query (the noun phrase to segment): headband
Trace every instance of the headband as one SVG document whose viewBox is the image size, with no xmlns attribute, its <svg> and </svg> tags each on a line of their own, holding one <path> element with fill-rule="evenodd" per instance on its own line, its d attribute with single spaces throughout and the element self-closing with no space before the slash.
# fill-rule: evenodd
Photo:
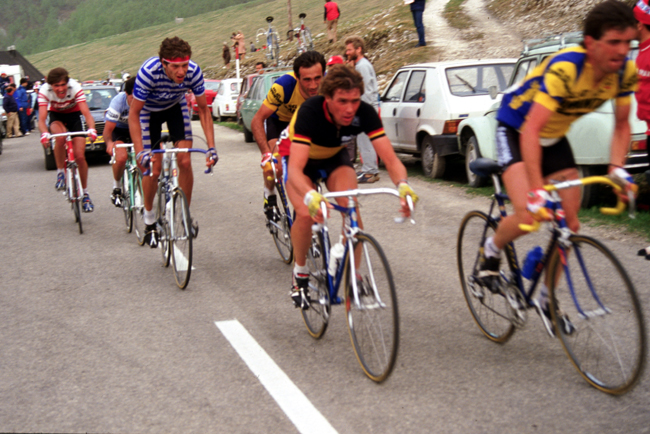
<svg viewBox="0 0 650 434">
<path fill-rule="evenodd" d="M 187 62 L 190 60 L 190 56 L 186 56 L 184 57 L 179 57 L 171 59 L 162 59 L 163 61 L 171 64 L 172 63 L 182 63 Z"/>
</svg>

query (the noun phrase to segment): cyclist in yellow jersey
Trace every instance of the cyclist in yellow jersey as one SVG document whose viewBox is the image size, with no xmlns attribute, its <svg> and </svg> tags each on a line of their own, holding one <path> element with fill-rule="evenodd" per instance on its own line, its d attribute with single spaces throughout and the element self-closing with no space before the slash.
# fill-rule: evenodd
<svg viewBox="0 0 650 434">
<path fill-rule="evenodd" d="M 487 239 L 483 251 L 478 281 L 493 292 L 500 292 L 500 253 L 506 245 L 525 233 L 519 227 L 520 223 L 531 224 L 533 220 L 547 220 L 553 218 L 549 209 L 550 195 L 542 188 L 552 180 L 559 181 L 579 179 L 578 173 L 569 142 L 564 135 L 579 116 L 593 111 L 609 99 L 614 99 L 614 134 L 612 138 L 609 173 L 628 189 L 632 187 L 632 178 L 623 168 L 630 141 L 629 115 L 631 95 L 636 90 L 637 80 L 634 63 L 627 58 L 631 42 L 636 36 L 636 23 L 630 7 L 617 0 L 606 0 L 593 8 L 586 17 L 584 25 L 584 40 L 581 47 L 562 50 L 548 58 L 528 75 L 518 87 L 504 96 L 497 117 L 497 150 L 499 163 L 504 167 L 502 178 L 515 212 L 501 221 L 494 236 Z M 580 188 L 559 190 L 569 229 L 576 233 L 580 229 L 577 214 L 580 204 Z M 534 302 L 547 328 L 551 327 L 546 286 L 542 285 L 539 298 Z M 567 318 L 562 326 L 570 332 L 571 325 Z"/>
<path fill-rule="evenodd" d="M 315 51 L 309 51 L 297 57 L 293 66 L 293 72 L 283 75 L 273 84 L 260 108 L 251 121 L 251 130 L 261 152 L 264 183 L 264 211 L 269 219 L 273 214 L 273 207 L 277 206 L 272 170 L 266 164 L 278 150 L 277 143 L 281 133 L 288 125 L 297 108 L 309 97 L 316 96 L 325 70 L 325 60 L 322 54 Z M 284 156 L 288 156 L 288 150 L 279 153 Z"/>
</svg>

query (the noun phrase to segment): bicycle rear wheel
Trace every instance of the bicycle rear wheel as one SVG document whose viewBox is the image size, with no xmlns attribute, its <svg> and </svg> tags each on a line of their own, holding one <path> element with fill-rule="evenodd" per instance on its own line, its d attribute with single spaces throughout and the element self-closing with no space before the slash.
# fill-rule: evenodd
<svg viewBox="0 0 650 434">
<path fill-rule="evenodd" d="M 168 267 L 170 263 L 171 250 L 170 235 L 171 237 L 170 224 L 168 220 L 169 216 L 167 213 L 167 202 L 166 198 L 167 194 L 167 186 L 165 183 L 159 182 L 156 198 L 156 220 L 159 237 L 159 247 L 161 250 L 162 261 L 164 267 Z"/>
<path fill-rule="evenodd" d="M 551 313 L 556 333 L 566 353 L 583 378 L 591 385 L 604 392 L 618 395 L 629 391 L 639 379 L 644 369 L 647 348 L 645 324 L 639 300 L 633 285 L 624 268 L 608 248 L 598 241 L 588 236 L 572 235 L 569 239 L 572 246 L 567 258 L 558 249 L 553 255 L 549 264 L 550 276 L 562 276 L 550 285 L 549 292 Z M 561 310 L 568 318 L 575 329 L 571 334 L 557 325 Z M 567 264 L 568 274 L 563 267 L 563 263 Z"/>
<path fill-rule="evenodd" d="M 144 242 L 145 229 L 144 218 L 144 200 L 141 175 L 139 170 L 136 170 L 133 175 L 133 190 L 131 193 L 132 201 L 132 219 L 138 244 L 143 246 Z"/>
<path fill-rule="evenodd" d="M 271 234 L 277 249 L 282 259 L 286 264 L 290 264 L 293 259 L 293 248 L 291 240 L 291 227 L 289 218 L 287 213 L 288 209 L 285 208 L 283 203 L 280 203 L 275 209 L 274 217 L 273 221 L 269 222 Z"/>
<path fill-rule="evenodd" d="M 323 238 L 322 233 L 312 234 L 312 242 L 308 252 L 306 265 L 309 267 L 310 281 L 308 294 L 311 301 L 309 309 L 301 310 L 302 317 L 309 333 L 314 339 L 320 339 L 324 334 L 327 328 L 330 316 L 331 308 L 327 280 L 327 269 L 325 261 Z"/>
<path fill-rule="evenodd" d="M 360 258 L 356 264 L 356 270 L 351 270 L 351 255 L 355 254 L 351 251 L 346 261 L 345 286 L 345 303 L 349 333 L 357 359 L 366 375 L 376 382 L 383 382 L 393 370 L 397 357 L 399 337 L 399 321 L 397 301 L 393 278 L 388 261 L 381 247 L 373 237 L 364 233 L 357 233 L 355 245 L 356 256 Z M 358 295 L 358 304 L 354 293 L 352 279 L 356 279 Z"/>
<path fill-rule="evenodd" d="M 192 243 L 191 224 L 189 208 L 184 192 L 179 187 L 173 191 L 173 205 L 172 218 L 170 221 L 170 238 L 172 262 L 176 282 L 180 289 L 186 289 L 190 279 L 192 264 Z"/>
<path fill-rule="evenodd" d="M 502 294 L 495 294 L 480 285 L 475 281 L 479 266 L 480 251 L 486 238 L 493 235 L 497 225 L 488 219 L 487 215 L 480 211 L 470 211 L 464 218 L 460 226 L 457 243 L 457 264 L 463 293 L 470 311 L 477 325 L 487 338 L 498 343 L 504 343 L 511 337 L 515 330 L 515 326 L 510 319 L 510 313 L 511 309 L 507 300 Z M 507 266 L 502 257 L 502 275 Z"/>
<path fill-rule="evenodd" d="M 125 168 L 122 178 L 121 182 L 122 198 L 122 206 L 124 214 L 125 222 L 127 233 L 131 233 L 133 228 L 133 205 L 131 200 L 129 176 L 129 172 Z"/>
<path fill-rule="evenodd" d="M 71 207 L 73 211 L 75 218 L 75 222 L 78 223 L 79 231 L 80 234 L 83 234 L 83 227 L 81 217 L 81 203 L 82 197 L 81 192 L 79 189 L 80 180 L 79 179 L 78 170 L 76 166 L 72 166 L 67 169 L 68 171 L 68 184 L 69 188 L 68 193 L 70 195 L 69 199 L 71 203 Z"/>
</svg>

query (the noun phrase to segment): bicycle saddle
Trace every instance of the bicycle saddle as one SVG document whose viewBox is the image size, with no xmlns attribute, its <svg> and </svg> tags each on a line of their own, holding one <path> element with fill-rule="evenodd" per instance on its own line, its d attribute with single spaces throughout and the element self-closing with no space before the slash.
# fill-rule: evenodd
<svg viewBox="0 0 650 434">
<path fill-rule="evenodd" d="M 303 19 L 306 18 L 306 13 L 300 13 L 299 15 L 299 19 Z"/>
<path fill-rule="evenodd" d="M 269 17 L 266 17 L 266 21 L 269 23 L 270 23 L 275 19 L 271 16 L 267 16 Z"/>
<path fill-rule="evenodd" d="M 471 162 L 469 166 L 471 171 L 479 176 L 484 177 L 489 177 L 493 174 L 498 174 L 502 172 L 502 167 L 495 161 L 491 159 L 487 158 L 479 158 Z"/>
</svg>

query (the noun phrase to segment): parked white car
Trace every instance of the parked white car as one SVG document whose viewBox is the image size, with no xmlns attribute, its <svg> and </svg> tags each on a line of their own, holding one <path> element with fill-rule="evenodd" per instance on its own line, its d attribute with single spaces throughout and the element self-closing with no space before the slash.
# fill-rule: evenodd
<svg viewBox="0 0 650 434">
<path fill-rule="evenodd" d="M 417 64 L 405 66 L 399 69 L 381 98 L 381 116 L 385 131 L 396 152 L 421 156 L 423 170 L 426 176 L 437 178 L 442 177 L 445 167 L 445 156 L 459 153 L 456 135 L 458 124 L 464 119 L 475 116 L 482 116 L 494 102 L 493 96 L 506 89 L 517 59 L 494 59 L 490 60 L 466 60 Z"/>
<path fill-rule="evenodd" d="M 613 133 L 614 121 L 612 100 L 601 105 L 596 111 L 581 117 L 573 123 L 566 136 L 571 146 L 581 177 L 606 174 L 610 156 L 610 144 Z M 468 167 L 470 162 L 480 157 L 497 159 L 496 148 L 496 130 L 497 126 L 496 113 L 501 103 L 495 103 L 485 116 L 464 120 L 458 127 L 458 151 L 465 156 L 467 177 L 470 185 L 477 188 L 488 180 L 479 177 L 471 172 Z M 582 39 L 582 34 L 578 32 L 550 37 L 540 40 L 527 41 L 509 85 L 513 85 L 521 81 L 529 71 L 542 62 L 544 58 L 562 48 L 577 45 Z M 630 114 L 631 138 L 630 151 L 627 157 L 625 167 L 629 172 L 642 172 L 648 165 L 646 150 L 646 124 L 636 117 L 636 99 L 632 98 Z M 582 206 L 587 207 L 594 205 L 598 195 L 599 185 L 592 185 L 583 187 Z M 632 60 L 638 53 L 638 44 L 634 41 L 629 56 Z"/>
<path fill-rule="evenodd" d="M 220 122 L 223 117 L 229 117 L 236 118 L 236 105 L 241 85 L 242 79 L 232 78 L 221 80 L 221 81 L 212 105 L 212 115 L 214 119 Z"/>
</svg>

